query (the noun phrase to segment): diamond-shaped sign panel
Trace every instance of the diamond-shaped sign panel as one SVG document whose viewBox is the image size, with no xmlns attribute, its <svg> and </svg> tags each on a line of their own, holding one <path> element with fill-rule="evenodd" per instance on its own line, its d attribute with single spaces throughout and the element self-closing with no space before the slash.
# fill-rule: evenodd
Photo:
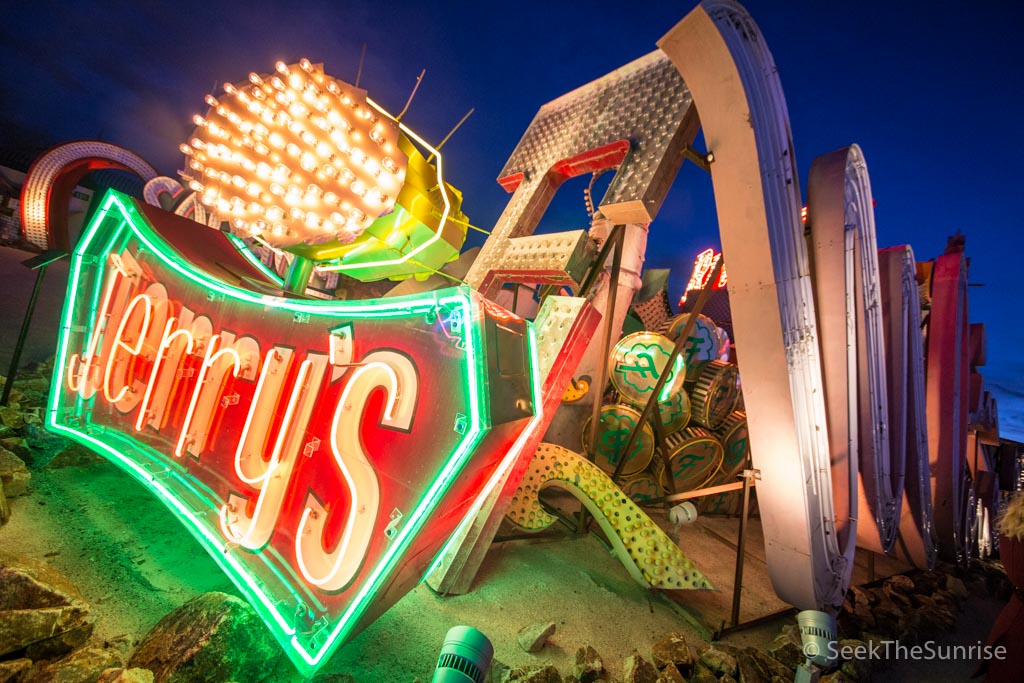
<svg viewBox="0 0 1024 683">
<path fill-rule="evenodd" d="M 202 544 L 247 597 L 303 675 L 315 673 L 333 651 L 415 585 L 486 486 L 520 435 L 534 423 L 536 354 L 529 324 L 461 287 L 412 296 L 365 301 L 325 301 L 283 297 L 250 257 L 223 234 L 111 192 L 87 229 L 73 258 L 46 426 L 103 454 L 155 494 Z"/>
</svg>

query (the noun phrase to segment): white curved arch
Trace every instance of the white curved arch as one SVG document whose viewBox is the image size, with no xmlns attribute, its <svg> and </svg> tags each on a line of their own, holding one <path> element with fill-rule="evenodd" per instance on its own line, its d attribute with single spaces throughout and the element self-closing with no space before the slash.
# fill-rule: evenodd
<svg viewBox="0 0 1024 683">
<path fill-rule="evenodd" d="M 133 172 L 146 182 L 159 175 L 154 168 L 139 156 L 124 148 L 110 143 L 98 141 L 75 141 L 56 146 L 47 151 L 33 162 L 24 180 L 21 195 L 21 211 L 22 231 L 27 241 L 44 249 L 55 246 L 68 250 L 66 229 L 66 214 L 63 225 L 54 225 L 56 217 L 50 214 L 65 212 L 71 191 L 82 175 L 95 168 L 117 168 Z M 63 234 L 52 234 L 54 229 L 63 229 Z M 58 196 L 65 193 L 69 196 Z"/>
<path fill-rule="evenodd" d="M 903 460 L 905 464 L 905 481 L 898 536 L 892 552 L 897 557 L 908 561 L 920 568 L 933 569 L 937 553 L 932 505 L 926 406 L 924 360 L 919 293 L 916 277 L 916 264 L 913 252 L 908 245 L 881 249 L 878 254 L 885 339 L 889 414 L 890 451 L 894 460 Z"/>
<path fill-rule="evenodd" d="M 857 144 L 814 158 L 809 175 L 807 221 L 812 243 L 812 272 L 827 403 L 834 500 L 841 543 L 848 527 L 858 546 L 877 552 L 888 553 L 895 542 L 903 495 L 904 460 L 891 457 L 888 428 L 889 412 L 875 224 L 870 181 L 862 152 Z M 844 515 L 853 519 L 844 525 Z"/>
<path fill-rule="evenodd" d="M 800 200 L 786 105 L 774 63 L 754 21 L 739 4 L 725 0 L 709 0 L 694 10 L 658 42 L 687 82 L 699 112 L 707 145 L 714 158 L 711 168 L 725 259 L 729 269 L 730 301 L 742 373 L 759 379 L 743 387 L 754 465 L 763 472 L 758 494 L 771 579 L 778 596 L 801 609 L 819 609 L 842 603 L 853 558 L 853 546 L 840 548 L 835 529 L 827 428 L 815 317 L 807 251 L 800 218 Z"/>
</svg>

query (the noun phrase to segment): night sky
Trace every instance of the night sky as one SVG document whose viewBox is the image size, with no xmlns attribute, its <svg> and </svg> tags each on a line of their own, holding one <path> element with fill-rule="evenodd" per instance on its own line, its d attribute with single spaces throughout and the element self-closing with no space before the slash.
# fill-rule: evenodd
<svg viewBox="0 0 1024 683">
<path fill-rule="evenodd" d="M 183 162 L 177 147 L 192 131 L 191 114 L 207 109 L 202 98 L 218 83 L 244 80 L 249 71 L 270 72 L 278 59 L 293 63 L 302 57 L 323 62 L 329 74 L 354 82 L 363 43 L 368 47 L 362 82 L 371 97 L 393 112 L 400 111 L 421 69 L 428 71 L 405 122 L 435 143 L 472 107 L 476 112 L 445 147 L 447 179 L 465 193 L 464 209 L 476 226 L 491 228 L 508 198 L 494 180 L 537 109 L 548 101 L 656 48 L 655 43 L 694 6 L 692 2 L 394 3 L 306 2 L 295 8 L 267 11 L 247 3 L 186 2 L 78 2 L 58 11 L 51 3 L 10 3 L 0 19 L 0 144 L 7 146 L 100 137 L 135 151 L 172 177 Z M 989 344 L 984 383 L 999 399 L 1001 435 L 1024 441 L 1024 329 L 1019 291 L 1024 254 L 1018 205 L 1024 156 L 1021 34 L 1024 12 L 1018 3 L 779 2 L 751 0 L 744 3 L 760 26 L 778 66 L 789 109 L 802 187 L 813 157 L 855 142 L 863 147 L 872 181 L 880 247 L 911 243 L 919 261 L 941 254 L 947 237 L 959 229 L 966 234 L 972 284 L 969 318 L 987 324 Z M 719 241 L 709 175 L 687 163 L 652 229 L 647 266 L 673 268 L 673 299 L 677 298 L 696 252 Z M 587 227 L 582 194 L 587 178 L 565 184 L 542 228 L 564 230 Z"/>
</svg>

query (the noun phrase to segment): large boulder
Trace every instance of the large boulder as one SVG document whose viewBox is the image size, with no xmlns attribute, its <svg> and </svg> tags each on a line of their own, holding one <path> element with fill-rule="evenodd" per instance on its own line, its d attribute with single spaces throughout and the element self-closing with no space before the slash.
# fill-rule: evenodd
<svg viewBox="0 0 1024 683">
<path fill-rule="evenodd" d="M 291 675 L 290 667 L 276 643 L 252 607 L 237 597 L 218 592 L 211 592 L 196 597 L 167 615 L 156 624 L 138 645 L 128 664 L 129 668 L 145 668 L 153 672 L 155 680 L 170 683 L 193 681 L 250 681 L 254 683 L 282 680 Z"/>
<path fill-rule="evenodd" d="M 7 498 L 13 498 L 24 494 L 26 490 L 31 477 L 24 461 L 8 449 L 0 446 L 0 483 Z"/>
<path fill-rule="evenodd" d="M 20 683 L 94 683 L 107 669 L 120 666 L 122 662 L 121 654 L 114 648 L 91 646 L 76 650 L 62 659 L 49 662 L 39 662 L 20 679 Z"/>
<path fill-rule="evenodd" d="M 84 642 L 92 633 L 93 623 L 88 605 L 73 584 L 63 575 L 43 563 L 27 558 L 8 555 L 0 553 L 0 657 L 21 650 L 32 650 L 34 657 L 63 655 Z"/>
</svg>

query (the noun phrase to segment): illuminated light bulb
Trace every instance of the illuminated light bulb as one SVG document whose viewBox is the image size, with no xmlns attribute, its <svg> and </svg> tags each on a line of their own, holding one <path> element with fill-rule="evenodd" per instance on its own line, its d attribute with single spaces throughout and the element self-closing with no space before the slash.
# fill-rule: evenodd
<svg viewBox="0 0 1024 683">
<path fill-rule="evenodd" d="M 296 135 L 300 134 L 303 130 L 301 124 L 294 120 L 290 120 L 286 125 L 289 131 Z"/>
<path fill-rule="evenodd" d="M 323 196 L 323 201 L 330 205 L 336 205 L 338 201 L 338 197 L 335 193 L 331 191 L 326 191 Z"/>
<path fill-rule="evenodd" d="M 276 183 L 272 183 L 269 187 L 270 192 L 275 195 L 279 196 L 283 196 L 285 194 L 285 190 L 280 184 Z"/>
<path fill-rule="evenodd" d="M 236 218 L 233 222 L 234 227 L 238 229 L 245 229 L 247 226 L 247 222 L 241 219 Z"/>
<path fill-rule="evenodd" d="M 308 145 L 313 146 L 317 143 L 316 137 L 307 131 L 303 131 L 300 135 L 300 138 Z"/>
<path fill-rule="evenodd" d="M 324 117 L 320 116 L 313 119 L 313 123 L 321 130 L 326 132 L 330 131 L 332 127 L 330 123 Z"/>
<path fill-rule="evenodd" d="M 238 94 L 238 90 L 236 89 L 234 85 L 229 82 L 224 83 L 223 88 L 226 93 L 230 95 L 234 95 Z"/>
<path fill-rule="evenodd" d="M 284 74 L 288 74 L 289 70 L 287 64 L 282 61 L 277 61 L 275 64 L 275 68 L 279 73 Z"/>
<path fill-rule="evenodd" d="M 367 192 L 366 186 L 361 180 L 356 180 L 350 184 L 350 188 L 353 193 L 360 197 L 364 197 Z"/>
<path fill-rule="evenodd" d="M 260 200 L 265 204 L 268 204 L 273 201 L 274 197 L 269 192 L 265 192 L 260 196 Z"/>
<path fill-rule="evenodd" d="M 364 212 L 358 209 L 353 209 L 350 213 L 350 218 L 356 222 L 361 223 L 366 220 L 367 216 Z"/>
<path fill-rule="evenodd" d="M 344 93 L 340 98 L 343 104 L 347 106 L 353 107 L 355 105 L 354 101 L 348 93 Z"/>
<path fill-rule="evenodd" d="M 329 136 L 341 152 L 342 151 L 347 151 L 348 147 L 344 134 L 340 129 L 336 128 L 330 132 Z"/>
<path fill-rule="evenodd" d="M 387 171 L 392 174 L 397 174 L 398 170 L 398 166 L 394 160 L 390 157 L 384 157 L 381 161 L 381 166 Z"/>
<path fill-rule="evenodd" d="M 269 82 L 271 86 L 275 89 L 282 92 L 285 88 L 285 84 L 283 80 L 276 76 L 273 76 Z"/>
<path fill-rule="evenodd" d="M 259 102 L 251 99 L 247 105 L 247 110 L 252 113 L 258 115 L 264 110 L 263 105 Z"/>
<path fill-rule="evenodd" d="M 281 220 L 284 216 L 284 210 L 280 207 L 275 205 L 271 205 L 266 211 L 266 219 L 273 221 L 277 221 Z"/>
<path fill-rule="evenodd" d="M 218 210 L 224 213 L 229 213 L 231 206 L 230 202 L 223 198 L 221 198 L 216 201 L 216 206 Z"/>
<path fill-rule="evenodd" d="M 215 180 L 219 179 L 219 172 L 215 169 L 207 167 L 203 171 L 205 175 Z"/>
<path fill-rule="evenodd" d="M 292 88 L 297 90 L 302 89 L 304 84 L 304 80 L 300 74 L 296 73 L 292 73 L 289 77 L 289 84 Z"/>
<path fill-rule="evenodd" d="M 330 146 L 325 142 L 321 141 L 316 144 L 315 149 L 316 153 L 325 159 L 329 159 L 332 151 Z"/>
<path fill-rule="evenodd" d="M 367 199 L 382 204 L 386 202 L 389 197 L 377 188 L 374 188 L 367 193 Z"/>
<path fill-rule="evenodd" d="M 375 177 L 379 175 L 381 171 L 381 167 L 375 160 L 368 158 L 365 162 L 364 167 L 366 171 Z"/>
<path fill-rule="evenodd" d="M 211 94 L 207 94 L 204 98 L 204 100 L 209 106 L 213 107 L 217 107 L 219 103 L 217 99 Z"/>
<path fill-rule="evenodd" d="M 261 161 L 256 166 L 256 172 L 259 177 L 265 179 L 269 178 L 272 174 L 272 170 L 270 166 L 266 163 Z"/>
<path fill-rule="evenodd" d="M 274 100 L 283 106 L 287 106 L 288 100 L 285 94 L 286 90 L 275 94 Z"/>
<path fill-rule="evenodd" d="M 345 168 L 341 170 L 339 178 L 340 181 L 345 184 L 351 184 L 355 179 L 355 175 L 349 168 Z"/>
<path fill-rule="evenodd" d="M 300 102 L 295 102 L 290 104 L 288 108 L 289 113 L 293 116 L 300 118 L 308 115 L 309 112 L 307 107 Z"/>
<path fill-rule="evenodd" d="M 193 137 L 190 141 L 190 145 L 195 149 L 203 149 L 207 146 L 202 140 L 197 137 Z"/>
<path fill-rule="evenodd" d="M 337 224 L 344 224 L 345 220 L 341 213 L 337 212 L 332 212 L 330 215 L 330 220 Z"/>
<path fill-rule="evenodd" d="M 262 90 L 258 88 L 251 88 L 250 95 L 254 98 L 259 100 L 263 100 L 266 98 L 266 94 Z"/>
<path fill-rule="evenodd" d="M 301 149 L 294 143 L 287 143 L 285 150 L 289 155 L 298 157 L 301 153 Z"/>
<path fill-rule="evenodd" d="M 258 197 L 260 193 L 260 187 L 255 183 L 249 183 L 246 187 L 246 192 L 249 196 L 254 197 Z"/>
<path fill-rule="evenodd" d="M 199 182 L 195 180 L 191 180 L 188 185 L 193 191 L 201 193 L 204 189 L 204 186 Z"/>
<path fill-rule="evenodd" d="M 307 187 L 306 194 L 307 198 L 311 197 L 315 199 L 319 198 L 323 193 L 321 188 L 315 184 L 311 184 Z"/>
<path fill-rule="evenodd" d="M 326 164 L 320 168 L 321 174 L 328 178 L 332 178 L 336 176 L 338 172 L 336 168 L 330 164 Z"/>
<path fill-rule="evenodd" d="M 272 110 L 268 108 L 264 108 L 260 115 L 263 120 L 268 124 L 274 124 L 276 119 L 275 114 Z"/>
<path fill-rule="evenodd" d="M 203 166 L 198 160 L 192 159 L 189 163 L 190 167 L 195 170 L 202 170 Z"/>
<path fill-rule="evenodd" d="M 193 148 L 186 144 L 183 144 L 179 146 L 180 151 L 186 155 L 192 155 L 194 152 Z"/>
<path fill-rule="evenodd" d="M 195 114 L 192 118 L 194 124 L 201 127 L 206 125 L 206 121 L 200 114 Z"/>
<path fill-rule="evenodd" d="M 301 58 L 299 62 L 300 67 L 305 71 L 310 72 L 312 69 L 312 64 L 309 59 L 305 58 Z"/>
<path fill-rule="evenodd" d="M 301 208 L 297 207 L 293 207 L 289 213 L 290 217 L 296 220 L 301 220 L 305 217 L 305 212 Z"/>
<path fill-rule="evenodd" d="M 330 233 L 334 231 L 336 226 L 332 222 L 328 220 L 324 220 L 320 226 L 321 230 L 326 233 Z"/>
<path fill-rule="evenodd" d="M 255 85 L 259 86 L 263 84 L 263 80 L 259 75 L 252 71 L 249 75 L 249 81 Z"/>
<path fill-rule="evenodd" d="M 253 150 L 260 154 L 265 156 L 270 154 L 270 148 L 266 145 L 261 142 L 258 142 L 253 145 Z"/>
<path fill-rule="evenodd" d="M 287 190 L 286 195 L 286 200 L 290 198 L 297 200 L 302 197 L 302 190 L 298 186 L 294 185 L 290 185 Z"/>
<path fill-rule="evenodd" d="M 359 115 L 364 119 L 369 119 L 374 118 L 372 112 L 368 109 L 364 109 L 359 110 Z"/>
<path fill-rule="evenodd" d="M 276 224 L 272 227 L 271 232 L 272 234 L 279 237 L 283 235 L 285 231 L 284 225 L 280 224 Z"/>
<path fill-rule="evenodd" d="M 300 165 L 306 172 L 313 172 L 317 167 L 317 161 L 313 154 L 305 151 L 301 156 L 300 161 Z"/>
<path fill-rule="evenodd" d="M 270 132 L 268 128 L 264 124 L 257 122 L 252 129 L 254 134 L 261 138 L 265 138 L 269 136 Z"/>
<path fill-rule="evenodd" d="M 312 228 L 316 228 L 319 224 L 320 219 L 316 214 L 312 212 L 308 212 L 305 217 L 304 222 L 306 226 Z"/>
<path fill-rule="evenodd" d="M 372 129 L 368 135 L 372 141 L 381 146 L 385 141 L 385 140 L 381 132 L 376 129 Z"/>
<path fill-rule="evenodd" d="M 351 138 L 356 141 L 360 141 L 362 138 L 362 136 L 360 132 L 356 130 L 357 131 L 351 131 L 350 134 Z"/>
<path fill-rule="evenodd" d="M 259 214 L 265 213 L 263 207 L 260 203 L 256 202 L 250 202 L 247 207 L 250 213 Z"/>
<path fill-rule="evenodd" d="M 233 175 L 231 179 L 232 184 L 237 188 L 242 189 L 246 187 L 247 183 L 245 179 L 241 176 L 237 175 Z"/>
</svg>

